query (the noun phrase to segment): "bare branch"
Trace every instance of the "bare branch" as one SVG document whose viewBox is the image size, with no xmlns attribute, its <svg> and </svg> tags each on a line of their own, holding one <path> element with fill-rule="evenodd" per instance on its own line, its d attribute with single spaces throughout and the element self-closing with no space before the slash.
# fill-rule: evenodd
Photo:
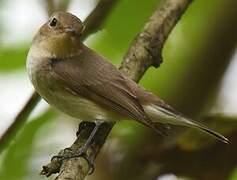
<svg viewBox="0 0 237 180">
<path fill-rule="evenodd" d="M 153 14 L 148 22 L 142 31 L 135 39 L 132 43 L 130 48 L 123 60 L 120 70 L 125 74 L 134 80 L 138 82 L 147 69 L 152 66 L 158 67 L 161 62 L 161 51 L 166 39 L 173 28 L 179 19 L 185 11 L 192 0 L 166 0 Z M 82 167 L 84 165 L 81 161 L 82 158 L 75 159 L 68 159 L 63 162 L 56 161 L 52 161 L 51 163 L 44 167 L 43 173 L 49 175 L 55 172 L 46 172 L 56 165 L 58 165 L 57 171 L 60 171 L 59 175 L 57 178 L 58 180 L 62 180 L 70 177 L 70 179 L 77 179 L 78 176 L 82 180 L 88 174 L 89 170 L 88 164 L 86 167 Z M 103 128 L 100 129 L 95 137 L 94 142 L 88 151 L 88 156 L 95 160 L 95 159 L 107 137 L 114 124 L 104 124 Z M 79 149 L 83 143 L 81 142 L 85 142 L 88 136 L 83 137 L 79 136 L 71 148 L 73 149 L 73 147 Z M 91 132 L 91 127 L 86 127 L 82 130 L 86 132 Z M 71 167 L 69 172 L 67 167 L 64 166 L 65 162 Z M 74 172 L 75 167 L 81 167 Z M 60 154 L 66 154 L 65 152 Z"/>
<path fill-rule="evenodd" d="M 162 60 L 162 50 L 164 43 L 171 31 L 186 9 L 192 0 L 166 0 L 161 5 L 153 14 L 150 19 L 146 24 L 143 30 L 135 39 L 132 43 L 129 50 L 126 55 L 124 59 L 120 68 L 121 71 L 135 81 L 139 81 L 147 69 L 152 66 L 157 67 L 161 64 Z"/>
</svg>

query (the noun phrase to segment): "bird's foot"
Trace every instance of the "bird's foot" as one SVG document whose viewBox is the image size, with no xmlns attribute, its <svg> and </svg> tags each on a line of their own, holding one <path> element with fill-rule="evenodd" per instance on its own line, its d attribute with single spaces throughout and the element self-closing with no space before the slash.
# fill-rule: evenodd
<svg viewBox="0 0 237 180">
<path fill-rule="evenodd" d="M 89 166 L 89 170 L 88 174 L 91 175 L 94 171 L 94 162 L 87 154 L 87 148 L 84 146 L 79 149 L 80 150 L 75 151 L 71 148 L 66 148 L 62 151 L 64 151 L 63 155 L 57 155 L 52 157 L 51 160 L 51 161 L 55 160 L 60 161 L 68 160 L 69 159 L 82 157 L 83 158 L 86 160 Z"/>
<path fill-rule="evenodd" d="M 77 133 L 77 137 L 78 136 L 82 133 L 83 128 L 85 128 L 85 126 L 90 126 L 90 127 L 92 130 L 87 140 L 83 146 L 78 150 L 70 148 L 67 148 L 63 150 L 63 152 L 58 155 L 53 157 L 51 160 L 52 161 L 55 159 L 62 162 L 64 160 L 65 160 L 73 158 L 83 157 L 87 162 L 89 166 L 89 171 L 88 173 L 89 175 L 93 173 L 94 169 L 94 161 L 92 157 L 88 156 L 87 151 L 90 147 L 92 144 L 97 131 L 103 123 L 104 122 L 96 121 L 95 123 L 87 122 L 83 122 L 79 125 L 79 129 Z"/>
</svg>

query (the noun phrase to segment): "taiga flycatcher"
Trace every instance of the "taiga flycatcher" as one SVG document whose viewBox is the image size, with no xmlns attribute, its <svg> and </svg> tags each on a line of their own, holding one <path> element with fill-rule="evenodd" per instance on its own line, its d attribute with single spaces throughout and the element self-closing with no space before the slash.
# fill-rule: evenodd
<svg viewBox="0 0 237 180">
<path fill-rule="evenodd" d="M 50 18 L 39 30 L 34 39 L 27 58 L 27 67 L 30 78 L 36 90 L 50 105 L 71 116 L 86 121 L 95 121 L 99 122 L 110 121 L 119 121 L 124 118 L 134 120 L 143 124 L 159 132 L 160 130 L 156 123 L 179 125 L 197 128 L 206 132 L 226 143 L 229 142 L 227 138 L 220 134 L 211 130 L 205 126 L 199 123 L 184 117 L 158 97 L 152 93 L 145 90 L 136 83 L 124 75 L 113 65 L 103 57 L 87 47 L 81 42 L 80 37 L 83 32 L 84 27 L 82 22 L 75 16 L 69 13 L 63 12 L 56 12 Z"/>
</svg>

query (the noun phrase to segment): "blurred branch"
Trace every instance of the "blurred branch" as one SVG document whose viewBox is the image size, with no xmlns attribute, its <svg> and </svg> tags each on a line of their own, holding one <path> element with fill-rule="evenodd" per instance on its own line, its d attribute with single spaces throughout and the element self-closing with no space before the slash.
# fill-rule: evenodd
<svg viewBox="0 0 237 180">
<path fill-rule="evenodd" d="M 118 1 L 119 0 L 100 0 L 100 1 L 95 8 L 89 15 L 85 20 L 84 22 L 85 28 L 83 35 L 85 38 L 89 35 L 96 32 L 97 31 L 102 27 L 103 23 L 106 19 L 106 18 L 111 11 L 112 9 Z"/>
<path fill-rule="evenodd" d="M 0 154 L 3 150 L 3 149 L 7 147 L 11 141 L 16 135 L 21 128 L 25 123 L 30 114 L 34 109 L 40 100 L 42 98 L 35 92 L 32 93 L 32 94 L 25 105 L 24 105 L 22 109 L 17 115 L 13 121 L 13 122 L 3 134 L 0 138 Z M 105 9 L 109 7 L 112 8 L 112 3 L 113 4 L 119 0 L 102 0 L 89 15 L 86 19 L 84 23 L 88 26 L 85 31 L 85 32 L 82 36 L 83 40 L 87 38 L 89 35 L 89 33 L 87 33 L 87 30 L 91 32 L 95 32 L 97 28 L 98 27 L 94 26 L 93 21 L 97 21 L 95 22 L 99 27 L 103 24 L 106 17 L 105 15 L 100 16 L 95 14 L 103 12 L 102 13 L 106 14 L 106 11 L 110 11 L 110 9 Z M 50 9 L 55 7 L 54 3 L 53 5 L 53 0 L 46 0 L 44 1 L 48 3 L 48 11 L 52 10 Z M 98 24 L 98 20 L 99 21 L 101 25 Z M 102 9 L 104 10 L 102 12 L 101 8 Z M 109 5 L 109 1 L 110 3 L 111 5 Z M 102 5 L 104 4 L 105 6 Z"/>
<path fill-rule="evenodd" d="M 149 130 L 138 134 L 134 133 L 133 138 L 139 139 L 138 144 L 132 140 L 130 141 L 122 139 L 116 142 L 116 144 L 112 151 L 108 150 L 100 160 L 99 164 L 103 167 L 105 165 L 113 162 L 113 167 L 108 172 L 108 177 L 113 176 L 115 180 L 128 179 L 144 180 L 145 179 L 155 179 L 163 174 L 174 174 L 180 177 L 185 177 L 193 179 L 210 180 L 208 179 L 223 180 L 228 179 L 230 173 L 236 166 L 237 161 L 234 157 L 237 149 L 237 141 L 235 141 L 237 136 L 237 116 L 228 116 L 225 114 L 213 114 L 202 118 L 206 122 L 207 120 L 210 128 L 217 130 L 227 135 L 230 140 L 230 144 L 228 145 L 219 142 L 203 133 L 194 130 L 189 128 L 173 126 L 171 128 L 171 134 L 178 128 L 186 133 L 181 136 L 175 132 L 176 136 L 166 137 L 161 144 L 156 134 L 150 131 Z M 115 153 L 120 155 L 122 158 L 118 160 L 111 158 Z M 126 171 L 129 167 L 129 172 Z"/>
<path fill-rule="evenodd" d="M 55 2 L 55 0 L 44 0 L 45 8 L 47 12 L 48 16 L 49 16 L 55 11 L 66 11 L 71 1 L 72 0 L 62 0 Z"/>
<path fill-rule="evenodd" d="M 30 114 L 34 109 L 39 102 L 41 98 L 37 93 L 35 90 L 31 95 L 30 97 L 19 113 L 18 113 L 13 121 L 6 131 L 3 134 L 0 138 L 0 153 L 8 146 L 12 139 L 14 139 L 18 132 L 21 128 L 26 122 Z M 56 4 L 54 0 L 44 0 L 45 8 L 47 12 L 48 16 L 49 16 L 57 9 Z M 59 6 L 61 3 L 61 8 L 65 10 L 67 10 L 66 9 L 70 2 L 70 0 L 62 0 L 59 2 Z"/>
<path fill-rule="evenodd" d="M 125 74 L 137 82 L 138 82 L 148 68 L 152 66 L 158 67 L 162 61 L 161 58 L 161 53 L 164 43 L 170 32 L 173 28 L 179 19 L 185 11 L 192 0 L 167 0 L 158 8 L 157 8 L 144 27 L 144 29 L 137 36 L 132 43 L 129 50 L 123 60 L 120 70 Z M 63 161 L 55 159 L 51 163 L 46 166 L 44 166 L 43 173 L 48 176 L 60 170 L 59 176 L 57 178 L 58 180 L 67 179 L 74 179 L 81 180 L 85 178 L 89 171 L 88 165 L 85 166 L 85 160 L 82 161 L 83 158 L 74 158 L 72 159 L 68 159 Z M 114 124 L 105 124 L 105 126 L 99 130 L 95 138 L 94 142 L 88 151 L 88 156 L 94 160 L 99 152 Z M 73 149 L 79 149 L 89 136 L 79 136 L 71 147 L 73 151 Z M 86 132 L 91 132 L 91 127 L 86 127 L 82 130 Z M 67 153 L 61 151 L 60 155 L 66 155 Z M 71 167 L 69 171 L 65 164 L 67 164 Z"/>
<path fill-rule="evenodd" d="M 54 10 L 57 11 L 55 10 L 59 11 L 66 11 L 68 8 L 71 2 L 71 0 L 62 0 L 58 2 L 57 9 Z"/>
<path fill-rule="evenodd" d="M 143 151 L 132 151 L 124 157 L 124 161 L 126 161 L 121 163 L 127 168 L 133 166 L 133 164 L 139 164 L 139 162 L 143 162 L 138 169 L 133 169 L 134 173 L 130 174 L 126 174 L 126 178 L 128 175 L 128 179 L 132 178 L 137 179 L 145 179 L 139 177 L 146 175 L 146 179 L 154 179 L 158 177 L 163 174 L 169 174 L 171 173 L 176 175 L 179 177 L 185 177 L 193 179 L 209 180 L 211 179 L 220 180 L 224 180 L 228 179 L 234 167 L 235 168 L 237 163 L 237 159 L 235 158 L 237 149 L 237 141 L 234 140 L 237 139 L 237 130 L 235 129 L 237 124 L 237 116 L 222 116 L 216 115 L 212 116 L 208 116 L 208 120 L 215 125 L 216 121 L 221 124 L 223 128 L 229 131 L 229 138 L 233 140 L 229 145 L 224 144 L 213 140 L 211 144 L 207 137 L 200 133 L 193 135 L 189 134 L 189 143 L 193 141 L 197 142 L 198 141 L 201 145 L 205 144 L 209 146 L 203 146 L 196 149 L 184 147 L 182 147 L 177 144 L 171 147 L 169 146 L 167 147 L 158 145 L 153 143 L 146 143 L 145 148 L 143 143 L 147 142 L 148 136 L 141 140 L 143 145 Z M 155 169 L 152 173 L 146 174 L 146 168 L 143 167 L 150 167 L 150 169 Z M 138 149 L 142 147 L 139 145 L 133 148 Z M 123 179 L 124 176 L 121 176 L 116 179 Z M 130 160 L 126 160 L 129 156 Z M 116 176 L 116 170 L 114 173 Z M 121 174 L 121 171 L 117 172 Z"/>
<path fill-rule="evenodd" d="M 45 6 L 45 8 L 47 12 L 48 16 L 49 16 L 53 13 L 56 8 L 55 5 L 54 0 L 44 0 Z"/>
<path fill-rule="evenodd" d="M 181 176 L 191 177 L 197 179 L 207 180 L 210 179 L 223 180 L 228 178 L 234 167 L 236 167 L 237 161 L 235 157 L 237 149 L 237 141 L 234 140 L 237 139 L 237 132 L 236 128 L 237 124 L 237 116 L 225 116 L 215 115 L 207 117 L 208 121 L 213 122 L 213 125 L 218 123 L 218 125 L 224 131 L 228 132 L 229 136 L 228 137 L 232 140 L 229 145 L 225 145 L 221 143 L 217 142 L 210 143 L 206 143 L 207 139 L 203 136 L 199 134 L 200 138 L 196 147 L 201 147 L 198 145 L 208 144 L 208 146 L 196 149 L 188 149 L 178 146 L 168 149 L 154 158 L 154 151 L 148 153 L 150 157 L 153 161 L 159 162 L 162 166 L 160 170 L 160 174 L 165 174 L 171 172 Z M 188 169 L 186 167 L 188 163 Z"/>
<path fill-rule="evenodd" d="M 27 119 L 39 101 L 40 100 L 40 96 L 35 92 L 34 92 L 26 103 L 23 109 L 18 113 L 16 117 L 13 121 L 12 123 L 0 138 L 0 153 L 8 146 L 12 139 L 14 139 L 14 138 L 23 125 L 26 123 Z"/>
</svg>

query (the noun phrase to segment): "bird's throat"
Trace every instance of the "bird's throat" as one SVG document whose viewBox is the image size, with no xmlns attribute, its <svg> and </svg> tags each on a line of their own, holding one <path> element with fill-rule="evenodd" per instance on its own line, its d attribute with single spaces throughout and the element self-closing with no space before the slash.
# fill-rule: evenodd
<svg viewBox="0 0 237 180">
<path fill-rule="evenodd" d="M 75 39 L 71 37 L 67 34 L 60 34 L 60 35 L 49 37 L 40 42 L 40 46 L 51 54 L 52 57 L 63 58 L 67 58 L 72 57 L 80 52 L 80 42 Z"/>
</svg>

